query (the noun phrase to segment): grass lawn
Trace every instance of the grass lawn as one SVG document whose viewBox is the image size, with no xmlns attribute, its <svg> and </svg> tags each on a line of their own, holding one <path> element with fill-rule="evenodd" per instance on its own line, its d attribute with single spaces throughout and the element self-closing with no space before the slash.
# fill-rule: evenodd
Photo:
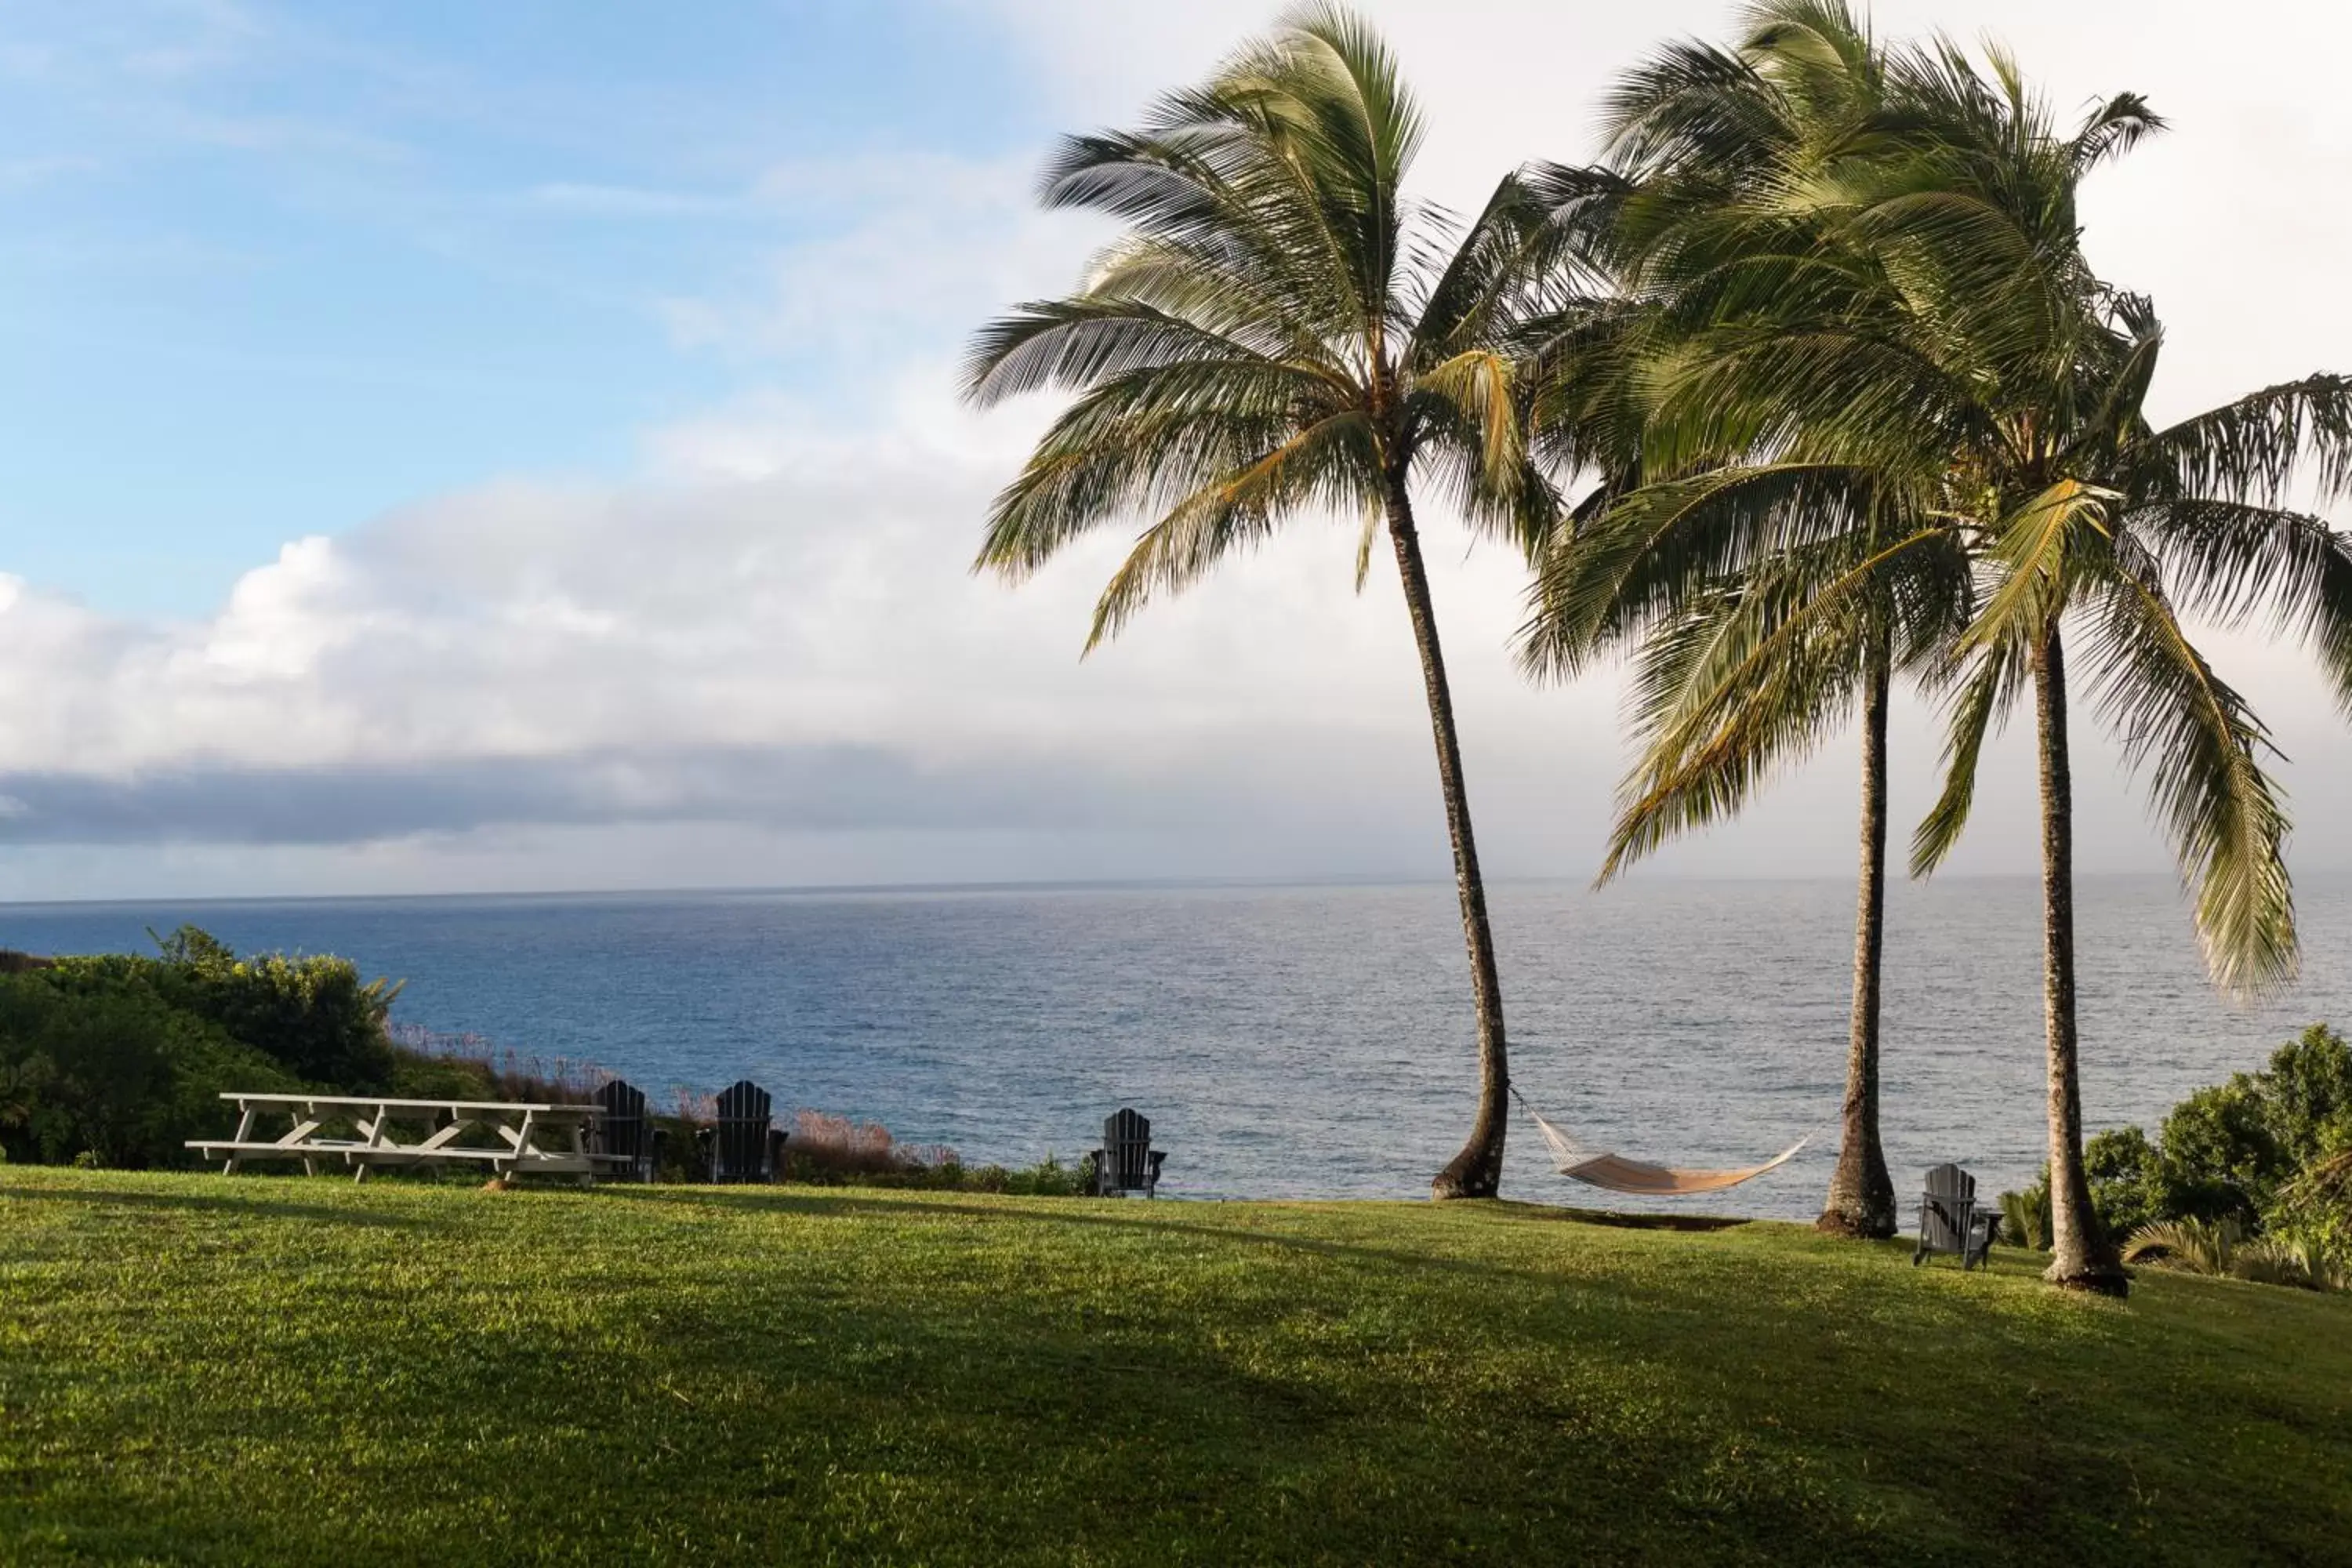
<svg viewBox="0 0 2352 1568">
<path fill-rule="evenodd" d="M 799 1189 L 515 1190 L 298 1178 L 141 1175 L 0 1167 L 0 1562 L 471 1562 L 1349 1563 L 1486 1558 L 1538 1562 L 2352 1562 L 2352 1299 L 2150 1274 L 2123 1304 L 2048 1291 L 2021 1253 L 1976 1276 L 1772 1224 L 1693 1234 L 1607 1226 L 1523 1205 L 1104 1203 Z"/>
</svg>

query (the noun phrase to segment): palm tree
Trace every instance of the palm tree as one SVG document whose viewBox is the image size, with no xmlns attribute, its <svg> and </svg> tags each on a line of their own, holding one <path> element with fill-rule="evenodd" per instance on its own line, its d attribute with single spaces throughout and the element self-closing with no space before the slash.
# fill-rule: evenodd
<svg viewBox="0 0 2352 1568">
<path fill-rule="evenodd" d="M 1344 10 L 1321 5 L 1293 14 L 1271 37 L 1244 47 L 1203 85 L 1163 98 L 1138 131 L 1068 139 L 1044 175 L 1045 203 L 1111 213 L 1129 226 L 1075 297 L 1024 305 L 982 331 L 967 362 L 967 392 L 982 405 L 1045 385 L 1077 395 L 994 504 L 976 567 L 1021 579 L 1090 530 L 1136 513 L 1152 518 L 1097 601 L 1087 649 L 1113 635 L 1157 592 L 1177 592 L 1300 514 L 1352 510 L 1363 519 L 1356 570 L 1360 587 L 1382 531 L 1393 552 L 1421 666 L 1450 835 L 1475 1006 L 1482 1092 L 1468 1142 L 1432 1184 L 1435 1197 L 1492 1196 L 1500 1179 L 1508 1084 L 1505 1013 L 1453 712 L 1414 507 L 1415 481 L 1431 478 L 1474 528 L 1531 550 L 1557 517 L 1558 500 L 1525 442 L 1527 322 L 1557 310 L 1569 232 L 1517 176 L 1503 181 L 1484 210 L 1460 229 L 1403 193 L 1422 125 L 1392 58 L 1367 25 Z"/>
<path fill-rule="evenodd" d="M 1878 474 L 1806 447 L 1805 432 L 1725 427 L 1697 445 L 1677 443 L 1672 424 L 1653 423 L 1640 466 L 1650 477 L 1562 540 L 1538 576 L 1537 616 L 1521 646 L 1538 677 L 1566 678 L 1601 651 L 1640 646 L 1631 712 L 1643 753 L 1626 781 L 1601 881 L 1676 835 L 1734 812 L 1774 769 L 1819 744 L 1858 708 L 1862 731 L 1861 849 L 1853 991 L 1841 1146 L 1819 1226 L 1836 1234 L 1885 1237 L 1896 1230 L 1895 1201 L 1879 1136 L 1878 1095 L 1886 834 L 1886 721 L 1895 668 L 1926 668 L 1966 621 L 1969 574 L 1964 543 Z M 1554 184 L 1615 189 L 1610 239 L 1625 288 L 1651 306 L 1634 374 L 1654 375 L 1717 338 L 1812 308 L 1783 287 L 1757 299 L 1747 281 L 1759 274 L 1785 283 L 1785 263 L 1831 269 L 1844 310 L 1871 280 L 1869 256 L 1842 255 L 1839 230 L 1801 195 L 1888 133 L 1883 63 L 1869 33 L 1837 0 L 1779 0 L 1751 10 L 1738 50 L 1675 44 L 1629 76 L 1611 97 L 1610 173 Z"/>
<path fill-rule="evenodd" d="M 1737 291 L 1790 301 L 1782 312 L 1728 321 L 1668 370 L 1654 419 L 1685 448 L 1764 434 L 1821 460 L 1832 455 L 1935 532 L 1967 541 L 1981 574 L 1972 617 L 1954 646 L 1946 790 L 1914 838 L 1914 873 L 1932 871 L 1966 824 L 1982 740 L 2032 687 L 2042 797 L 2045 1000 L 2053 1282 L 2119 1293 L 2125 1286 L 2113 1242 L 2098 1234 L 2083 1167 L 2076 1025 L 2066 626 L 2092 655 L 2091 696 L 2140 772 L 2189 886 L 2210 973 L 2225 990 L 2257 991 L 2293 973 L 2294 906 L 2281 851 L 2287 816 L 2261 761 L 2262 726 L 2195 648 L 2182 615 L 2241 622 L 2260 614 L 2314 645 L 2352 706 L 2352 546 L 2321 518 L 2286 505 L 2300 482 L 2336 498 L 2352 486 L 2352 381 L 2324 374 L 2272 388 L 2161 430 L 2142 413 L 2162 336 L 2147 301 L 2105 288 L 2083 260 L 2074 198 L 2083 176 L 2162 124 L 2136 95 L 2116 97 L 2063 134 L 2009 58 L 1994 51 L 1987 72 L 1948 41 L 1889 53 L 1884 133 L 1793 195 L 1839 242 L 1836 256 L 1759 257 L 1738 268 Z M 1809 513 L 1782 514 L 1774 550 L 1803 550 L 1822 530 Z M 1854 589 L 1811 593 L 1796 624 L 1840 612 Z"/>
</svg>

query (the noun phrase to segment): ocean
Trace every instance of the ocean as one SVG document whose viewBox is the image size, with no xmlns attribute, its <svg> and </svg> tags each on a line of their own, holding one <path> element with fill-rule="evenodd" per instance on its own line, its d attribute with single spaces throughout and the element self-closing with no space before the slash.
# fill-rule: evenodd
<svg viewBox="0 0 2352 1568">
<path fill-rule="evenodd" d="M 882 1122 L 901 1141 L 951 1145 L 970 1163 L 1023 1163 L 1091 1149 L 1108 1111 L 1130 1104 L 1152 1118 L 1169 1197 L 1415 1197 L 1462 1141 L 1475 1099 L 1475 1066 L 1465 962 L 1450 883 L 1373 886 L 1167 886 L 426 898 L 0 906 L 0 945 L 42 952 L 152 951 L 145 932 L 194 921 L 239 949 L 337 952 L 404 983 L 395 1019 L 623 1074 L 661 1100 L 751 1076 L 787 1105 Z M 1750 1164 L 1809 1133 L 1815 1141 L 1790 1164 L 1739 1189 L 1685 1202 L 1713 1211 L 1804 1219 L 1815 1213 L 1835 1153 L 1853 936 L 1850 882 L 1646 880 L 1593 892 L 1571 883 L 1504 882 L 1492 888 L 1516 1083 L 1538 1110 L 1591 1146 L 1681 1166 Z M 1884 1139 L 1900 1193 L 1945 1159 L 1967 1163 L 1993 1190 L 2031 1180 L 2043 1155 L 2037 884 L 2022 877 L 1895 884 L 1889 894 L 1883 1094 Z M 2352 878 L 2300 883 L 2305 978 L 2285 995 L 2233 1007 L 2204 983 L 2186 906 L 2168 879 L 2090 877 L 2078 888 L 2084 1085 L 2089 1124 L 2153 1123 L 2187 1091 L 2258 1065 L 2276 1045 L 2315 1020 L 2352 1026 Z M 1640 1206 L 1557 1176 L 1530 1125 L 1514 1121 L 1505 1194 L 1527 1200 Z"/>
</svg>

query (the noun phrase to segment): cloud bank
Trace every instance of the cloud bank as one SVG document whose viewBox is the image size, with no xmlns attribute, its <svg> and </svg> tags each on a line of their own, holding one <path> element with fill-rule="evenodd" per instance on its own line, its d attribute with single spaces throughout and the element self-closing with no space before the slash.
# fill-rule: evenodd
<svg viewBox="0 0 2352 1568">
<path fill-rule="evenodd" d="M 1309 521 L 1083 663 L 1076 657 L 1093 595 L 1125 544 L 1114 532 L 1015 591 L 967 571 L 989 497 L 1013 471 L 1044 409 L 972 416 L 956 404 L 950 366 L 963 331 L 1010 300 L 1066 288 L 1100 231 L 1028 209 L 1025 169 L 927 154 L 852 166 L 779 168 L 741 202 L 836 216 L 747 274 L 652 300 L 679 350 L 773 366 L 762 391 L 645 433 L 634 479 L 617 484 L 512 479 L 440 497 L 343 533 L 298 538 L 246 574 L 215 614 L 184 621 L 121 618 L 0 575 L 0 896 L 1123 876 L 1443 874 L 1446 853 L 1410 637 L 1390 583 L 1351 595 L 1352 529 Z M 2147 153 L 2103 188 L 2093 230 L 2177 323 L 2167 392 L 2185 408 L 2321 364 L 2352 365 L 2352 327 L 2284 304 L 2352 254 L 2345 216 L 2287 205 L 2259 169 L 2222 178 L 2251 144 L 2284 139 L 2300 179 L 2343 164 L 2314 76 L 2297 66 L 2260 106 L 2205 29 L 2157 11 L 2125 32 L 2018 10 L 2002 27 L 2060 87 L 2143 86 L 2199 136 L 2187 153 Z M 1504 552 L 1440 544 L 1435 583 L 1490 870 L 1501 875 L 1587 875 L 1595 861 L 1620 757 L 1612 679 L 1538 692 L 1509 666 L 1521 577 Z M 1675 26 L 1720 31 L 1718 10 L 1378 5 L 1433 111 L 1432 192 L 1465 206 L 1514 158 L 1585 153 L 1583 118 L 1603 78 Z M 1180 10 L 1000 0 L 1074 127 L 1123 116 L 1263 21 L 1260 7 L 1213 0 Z M 2224 637 L 2219 662 L 2259 703 L 2290 756 L 2301 866 L 2352 866 L 2352 833 L 2333 810 L 2352 757 L 2332 703 L 2298 654 Z M 1669 853 L 1665 868 L 1697 872 L 1844 876 L 1853 858 L 1851 757 L 1838 745 L 1786 781 L 1748 821 Z M 1957 869 L 2024 870 L 2033 864 L 2029 768 L 2016 735 L 1989 758 L 1979 822 Z M 2137 799 L 2084 737 L 2083 863 L 2095 869 L 2162 867 Z M 639 223 L 693 216 L 665 192 L 549 181 L 535 196 Z M 1896 810 L 1916 815 L 1933 794 L 1933 717 L 1911 706 L 1897 719 Z M 2243 220 L 2231 235 L 2179 233 L 2181 190 L 2197 189 Z M 1508 59 L 1462 41 L 1483 22 L 1523 30 Z"/>
</svg>

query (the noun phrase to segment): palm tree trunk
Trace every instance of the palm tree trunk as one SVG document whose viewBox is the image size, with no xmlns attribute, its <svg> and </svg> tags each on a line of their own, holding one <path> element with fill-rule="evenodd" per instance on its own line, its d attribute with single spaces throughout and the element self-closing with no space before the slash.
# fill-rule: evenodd
<svg viewBox="0 0 2352 1568">
<path fill-rule="evenodd" d="M 1883 628 L 1871 648 L 1864 698 L 1861 854 L 1850 1036 L 1840 1153 L 1817 1229 L 1849 1237 L 1878 1238 L 1895 1236 L 1897 1226 L 1895 1194 L 1882 1150 L 1879 1127 L 1879 1057 L 1887 814 L 1886 742 L 1891 676 L 1891 648 Z"/>
<path fill-rule="evenodd" d="M 2078 1066 L 2072 873 L 2071 780 L 2063 654 L 2059 630 L 2053 623 L 2033 655 L 2043 828 L 2044 984 L 2053 1257 L 2044 1278 L 2063 1287 L 2121 1296 L 2128 1288 L 2113 1244 L 2104 1234 L 2092 1205 L 2084 1159 Z"/>
<path fill-rule="evenodd" d="M 1437 1199 L 1491 1197 L 1497 1192 L 1507 1132 L 1508 1078 L 1505 1025 L 1496 962 L 1463 774 L 1457 734 L 1429 587 L 1409 500 L 1401 479 L 1389 485 L 1387 519 L 1422 666 L 1453 850 L 1477 1019 L 1481 1091 L 1476 1117 L 1465 1145 L 1433 1181 L 1432 1196 Z"/>
</svg>

